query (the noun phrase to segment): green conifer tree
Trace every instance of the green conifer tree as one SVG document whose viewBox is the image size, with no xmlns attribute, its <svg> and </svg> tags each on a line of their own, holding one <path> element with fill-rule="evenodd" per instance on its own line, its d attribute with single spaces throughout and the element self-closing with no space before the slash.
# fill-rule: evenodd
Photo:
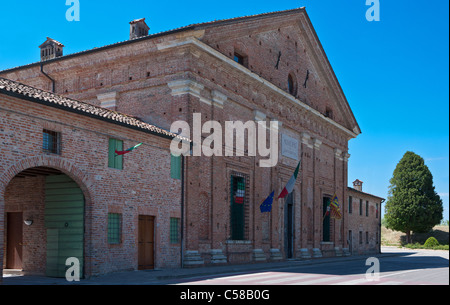
<svg viewBox="0 0 450 305">
<path fill-rule="evenodd" d="M 416 154 L 408 151 L 404 155 L 397 165 L 390 181 L 388 200 L 385 206 L 385 215 L 386 227 L 396 231 L 400 231 L 406 233 L 407 237 L 407 242 L 411 244 L 411 232 L 415 232 L 419 233 L 428 232 L 436 225 L 440 223 L 443 217 L 443 204 L 433 185 L 433 178 L 431 172 L 425 164 L 423 158 Z"/>
</svg>

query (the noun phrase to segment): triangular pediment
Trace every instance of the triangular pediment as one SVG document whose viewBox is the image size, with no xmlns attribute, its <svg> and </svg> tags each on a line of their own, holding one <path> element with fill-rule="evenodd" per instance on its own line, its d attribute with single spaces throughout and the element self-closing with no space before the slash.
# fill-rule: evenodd
<svg viewBox="0 0 450 305">
<path fill-rule="evenodd" d="M 291 93 L 299 100 L 356 134 L 360 134 L 360 129 L 343 91 L 307 14 L 304 8 L 292 10 L 230 19 L 195 25 L 195 29 L 204 30 L 205 34 L 200 40 L 227 56 L 233 58 L 236 54 L 242 57 L 247 57 L 245 64 L 247 68 L 281 89 Z"/>
</svg>

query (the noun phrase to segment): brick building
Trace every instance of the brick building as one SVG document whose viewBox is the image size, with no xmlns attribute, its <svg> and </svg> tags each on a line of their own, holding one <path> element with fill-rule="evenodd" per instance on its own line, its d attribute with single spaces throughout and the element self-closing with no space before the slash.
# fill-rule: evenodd
<svg viewBox="0 0 450 305">
<path fill-rule="evenodd" d="M 0 150 L 0 249 L 0 258 L 3 268 L 21 270 L 29 274 L 45 274 L 49 276 L 64 277 L 67 257 L 78 257 L 83 274 L 89 276 L 125 269 L 168 268 L 179 266 L 181 258 L 180 249 L 179 226 L 182 191 L 181 181 L 171 171 L 170 142 L 175 135 L 154 126 L 125 115 L 0 78 L 0 138 L 2 144 Z M 114 151 L 134 146 L 138 142 L 144 143 L 131 154 L 115 157 Z"/>
<path fill-rule="evenodd" d="M 102 209 L 86 209 L 85 216 L 91 222 L 99 212 L 104 221 L 100 231 L 86 228 L 88 234 L 98 234 L 103 243 L 92 239 L 86 249 L 86 274 L 106 273 L 115 270 L 137 267 L 137 258 L 125 255 L 135 244 L 123 242 L 117 246 L 107 247 L 105 241 L 106 207 L 109 201 L 115 202 L 132 221 L 122 219 L 122 235 L 130 234 L 126 239 L 135 240 L 140 205 L 152 204 L 150 198 L 158 198 L 162 204 L 142 215 L 160 215 L 161 228 L 156 234 L 155 254 L 160 253 L 154 265 L 170 268 L 178 263 L 185 266 L 277 260 L 288 258 L 305 258 L 348 254 L 348 232 L 349 223 L 347 207 L 342 201 L 344 219 L 323 221 L 327 202 L 335 194 L 340 198 L 348 198 L 347 178 L 348 142 L 361 132 L 355 118 L 304 8 L 193 25 L 149 36 L 145 18 L 130 22 L 130 40 L 69 55 L 62 55 L 63 44 L 49 37 L 43 47 L 59 51 L 53 58 L 0 72 L 0 76 L 88 104 L 115 112 L 124 113 L 145 124 L 160 127 L 161 132 L 168 130 L 174 121 L 183 120 L 193 127 L 193 114 L 201 114 L 202 123 L 213 119 L 223 125 L 225 121 L 266 121 L 278 121 L 279 142 L 278 165 L 267 168 L 259 166 L 264 157 L 245 156 L 184 157 L 182 180 L 171 180 L 170 158 L 165 158 L 168 152 L 147 146 L 129 158 L 138 162 L 144 174 L 135 180 L 136 166 L 126 173 L 136 186 L 130 188 L 127 183 L 119 184 L 117 179 L 105 180 L 107 168 L 100 157 L 105 152 L 91 145 L 84 147 L 84 155 L 71 155 L 69 160 L 82 172 L 89 186 L 104 194 Z M 25 151 L 18 145 L 7 147 L 6 156 L 15 171 L 5 175 L 6 168 L 0 168 L 0 174 L 8 176 L 1 181 L 7 186 L 14 175 L 28 167 L 14 165 L 30 158 L 42 159 L 42 149 Z M 274 200 L 272 213 L 260 213 L 259 206 L 273 189 L 279 195 L 300 161 L 301 165 L 297 182 L 288 199 Z M 166 244 L 172 219 L 180 219 L 180 245 Z M 125 126 L 124 131 L 125 146 L 144 141 Z M 234 196 L 238 185 L 242 185 L 245 194 L 242 203 L 237 203 Z M 71 168 L 57 168 L 76 181 L 80 178 L 70 174 Z M 69 118 L 66 125 L 88 126 Z M 153 171 L 155 163 L 166 176 L 160 177 Z M 8 207 L 3 190 L 0 211 Z M 76 138 L 87 146 L 88 134 Z M 110 134 L 109 128 L 100 127 L 105 136 Z M 151 149 L 160 151 L 160 156 L 152 154 Z M 0 230 L 6 222 L 0 218 Z M 30 121 L 30 127 L 36 127 L 35 121 Z M 1 137 L 12 137 L 2 131 Z M 62 124 L 65 119 L 61 116 L 57 120 Z M 133 192 L 143 195 L 138 200 Z M 140 192 L 140 184 L 147 190 Z M 87 158 L 96 164 L 93 168 Z M 173 192 L 166 192 L 169 185 Z M 98 128 L 92 124 L 92 132 Z M 202 140 L 209 135 L 204 132 Z"/>
<path fill-rule="evenodd" d="M 385 199 L 362 191 L 363 182 L 357 179 L 353 183 L 353 188 L 349 187 L 348 192 L 348 235 L 349 251 L 353 254 L 364 254 L 381 253 L 381 206 Z"/>
</svg>

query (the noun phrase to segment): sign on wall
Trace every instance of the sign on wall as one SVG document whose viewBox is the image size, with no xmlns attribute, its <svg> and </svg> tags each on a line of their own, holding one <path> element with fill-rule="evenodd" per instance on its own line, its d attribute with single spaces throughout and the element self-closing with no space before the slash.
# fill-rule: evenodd
<svg viewBox="0 0 450 305">
<path fill-rule="evenodd" d="M 282 142 L 281 149 L 282 155 L 291 158 L 295 160 L 299 160 L 299 141 L 296 139 L 285 134 L 282 134 Z"/>
</svg>

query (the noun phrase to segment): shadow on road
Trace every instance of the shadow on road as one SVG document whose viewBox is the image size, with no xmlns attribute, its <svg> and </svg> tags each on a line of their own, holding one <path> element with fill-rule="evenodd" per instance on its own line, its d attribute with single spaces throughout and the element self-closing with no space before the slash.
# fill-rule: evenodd
<svg viewBox="0 0 450 305">
<path fill-rule="evenodd" d="M 418 252 L 399 252 L 397 253 L 391 253 L 379 256 L 380 268 L 380 272 L 394 272 L 423 269 L 449 268 L 449 260 L 440 256 L 416 255 Z M 291 270 L 285 269 L 282 271 L 298 273 L 316 273 L 332 275 L 343 275 L 364 274 L 372 264 L 370 262 L 367 266 L 365 256 L 360 259 L 333 262 L 320 264 L 321 263 L 304 266 L 293 267 Z"/>
<path fill-rule="evenodd" d="M 365 274 L 367 270 L 371 265 L 366 265 L 366 257 L 354 257 L 350 259 L 346 259 L 329 261 L 323 261 L 317 260 L 313 263 L 309 264 L 303 264 L 293 261 L 291 265 L 279 268 L 254 270 L 245 272 L 247 274 L 255 274 L 263 272 L 267 272 L 309 274 L 315 274 L 339 276 L 348 276 L 361 274 Z M 449 268 L 449 260 L 441 256 L 425 255 L 417 255 L 417 252 L 394 252 L 392 253 L 386 253 L 378 256 L 380 264 L 380 272 L 398 272 L 423 269 Z M 223 277 L 233 276 L 233 274 L 211 274 L 197 277 L 199 280 L 212 279 L 217 279 Z M 179 283 L 183 283 L 196 281 L 196 278 L 191 277 L 186 279 L 174 279 L 173 282 Z"/>
<path fill-rule="evenodd" d="M 268 263 L 257 264 L 208 267 L 192 269 L 164 270 L 144 272 L 126 272 L 108 275 L 94 279 L 86 280 L 81 283 L 87 285 L 109 285 L 113 284 L 124 285 L 148 284 L 152 285 L 194 282 L 198 280 L 215 279 L 237 275 L 263 273 L 267 272 L 309 274 L 333 275 L 342 276 L 365 274 L 371 265 L 366 265 L 367 256 L 354 256 L 326 259 L 315 259 L 307 261 L 288 261 L 275 265 Z M 382 255 L 374 255 L 379 259 L 381 272 L 397 272 L 424 269 L 449 268 L 448 252 L 428 252 L 407 251 L 393 248 L 389 252 L 384 251 Z M 23 276 L 25 277 L 5 278 L 3 284 L 10 285 L 60 285 L 69 284 L 63 279 L 54 279 L 43 277 Z"/>
</svg>

